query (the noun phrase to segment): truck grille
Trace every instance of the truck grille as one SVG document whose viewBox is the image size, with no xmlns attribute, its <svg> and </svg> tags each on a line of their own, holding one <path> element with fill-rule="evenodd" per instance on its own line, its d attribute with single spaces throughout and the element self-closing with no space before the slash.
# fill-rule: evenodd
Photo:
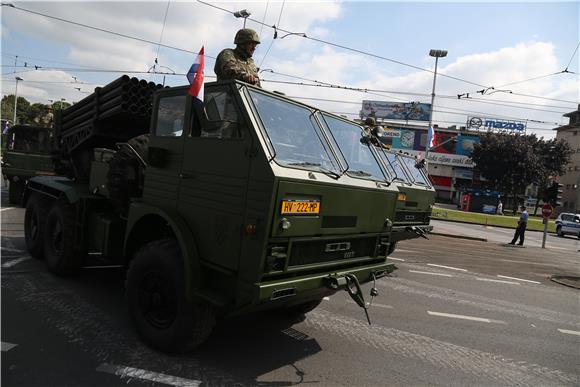
<svg viewBox="0 0 580 387">
<path fill-rule="evenodd" d="M 362 238 L 334 240 L 312 241 L 304 242 L 296 242 L 292 244 L 289 263 L 289 266 L 296 266 L 327 262 L 344 260 L 369 256 L 375 256 L 375 252 L 377 245 L 377 237 L 369 237 L 367 238 Z M 333 250 L 332 246 L 348 247 L 348 248 L 335 251 L 328 251 Z"/>
</svg>

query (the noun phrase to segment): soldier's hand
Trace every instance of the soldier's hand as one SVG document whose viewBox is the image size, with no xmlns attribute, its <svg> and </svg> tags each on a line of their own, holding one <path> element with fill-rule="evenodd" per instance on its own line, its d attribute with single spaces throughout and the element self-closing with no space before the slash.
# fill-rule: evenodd
<svg viewBox="0 0 580 387">
<path fill-rule="evenodd" d="M 258 78 L 256 76 L 249 74 L 247 75 L 246 76 L 246 81 L 251 84 L 256 84 L 258 80 Z"/>
</svg>

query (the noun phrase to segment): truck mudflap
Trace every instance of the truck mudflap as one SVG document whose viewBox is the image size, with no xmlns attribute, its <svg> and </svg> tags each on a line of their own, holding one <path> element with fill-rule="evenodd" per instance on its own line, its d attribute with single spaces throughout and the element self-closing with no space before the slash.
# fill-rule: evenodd
<svg viewBox="0 0 580 387">
<path fill-rule="evenodd" d="M 421 237 L 426 239 L 430 239 L 427 236 L 428 233 L 432 232 L 434 226 L 428 225 L 416 225 L 410 226 L 397 226 L 393 227 L 392 231 L 391 241 L 394 242 Z"/>
<path fill-rule="evenodd" d="M 384 263 L 368 265 L 359 267 L 351 268 L 329 274 L 315 274 L 268 282 L 259 283 L 255 284 L 255 291 L 258 298 L 258 302 L 263 304 L 268 302 L 292 298 L 309 298 L 312 294 L 325 295 L 329 295 L 334 293 L 339 290 L 346 290 L 355 302 L 366 310 L 368 305 L 365 301 L 360 286 L 361 283 L 366 283 L 386 276 L 396 269 L 395 265 L 389 261 Z M 371 292 L 372 298 L 378 294 L 374 285 Z"/>
</svg>

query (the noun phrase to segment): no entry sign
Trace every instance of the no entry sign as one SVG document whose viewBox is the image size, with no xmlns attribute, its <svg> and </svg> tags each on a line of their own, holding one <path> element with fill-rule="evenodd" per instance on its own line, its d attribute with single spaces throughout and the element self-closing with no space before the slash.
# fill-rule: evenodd
<svg viewBox="0 0 580 387">
<path fill-rule="evenodd" d="M 552 213 L 553 209 L 551 205 L 549 204 L 544 204 L 544 205 L 542 208 L 542 216 L 545 218 L 549 218 Z"/>
</svg>

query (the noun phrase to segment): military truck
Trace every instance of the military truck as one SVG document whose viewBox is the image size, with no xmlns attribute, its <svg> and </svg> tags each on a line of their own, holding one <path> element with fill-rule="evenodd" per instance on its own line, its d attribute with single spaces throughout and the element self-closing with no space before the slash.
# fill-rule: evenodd
<svg viewBox="0 0 580 387">
<path fill-rule="evenodd" d="M 25 185 L 29 178 L 36 176 L 50 175 L 55 175 L 54 166 L 52 161 L 51 152 L 54 146 L 53 141 L 54 140 L 52 128 L 24 125 L 16 125 L 9 128 L 3 136 L 4 147 L 2 155 L 2 173 L 4 177 L 9 183 L 9 202 L 12 204 L 21 204 Z"/>
<path fill-rule="evenodd" d="M 400 191 L 375 148 L 361 140 L 361 127 L 343 118 L 282 96 L 238 81 L 206 83 L 204 104 L 196 103 L 185 87 L 160 88 L 126 78 L 115 81 L 70 108 L 84 111 L 64 111 L 56 126 L 63 158 L 71 161 L 68 177 L 33 177 L 26 188 L 25 243 L 32 257 L 45 260 L 48 270 L 59 276 L 78 274 L 89 257 L 126 266 L 126 295 L 130 316 L 139 335 L 148 345 L 165 352 L 190 352 L 210 335 L 216 319 L 259 310 L 274 310 L 288 315 L 304 314 L 318 306 L 324 297 L 344 289 L 367 312 L 361 285 L 388 275 L 396 268 L 386 257 L 390 248 L 397 200 Z M 137 88 L 153 89 L 146 97 L 135 97 Z M 370 296 L 378 295 L 374 286 Z"/>
<path fill-rule="evenodd" d="M 390 170 L 390 175 L 394 176 L 393 185 L 397 187 L 398 191 L 396 209 L 393 225 L 389 255 L 393 253 L 399 241 L 421 237 L 426 238 L 433 228 L 430 223 L 432 208 L 435 201 L 436 193 L 430 182 L 426 172 L 425 163 L 408 154 L 383 149 L 379 149 L 379 155 L 386 168 Z"/>
</svg>

